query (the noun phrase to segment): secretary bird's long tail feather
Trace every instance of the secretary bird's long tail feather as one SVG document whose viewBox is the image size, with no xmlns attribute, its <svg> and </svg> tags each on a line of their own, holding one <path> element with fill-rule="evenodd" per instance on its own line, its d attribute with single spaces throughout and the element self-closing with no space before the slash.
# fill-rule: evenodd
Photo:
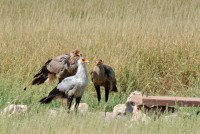
<svg viewBox="0 0 200 134">
<path fill-rule="evenodd" d="M 63 93 L 61 92 L 55 87 L 49 94 L 47 97 L 42 98 L 39 102 L 42 104 L 45 103 L 43 104 L 47 104 L 51 102 L 52 100 L 57 98 L 58 97 L 62 97 L 63 95 Z"/>
<path fill-rule="evenodd" d="M 54 98 L 55 97 L 57 96 L 54 95 L 50 95 L 50 96 L 42 98 L 39 102 L 42 104 L 47 104 L 51 102 Z"/>
<path fill-rule="evenodd" d="M 46 98 L 47 100 L 47 97 L 42 98 L 39 102 L 42 103 L 43 103 Z"/>
<path fill-rule="evenodd" d="M 110 91 L 117 92 L 118 92 L 118 90 L 116 86 L 117 85 L 114 85 L 112 90 Z"/>
</svg>

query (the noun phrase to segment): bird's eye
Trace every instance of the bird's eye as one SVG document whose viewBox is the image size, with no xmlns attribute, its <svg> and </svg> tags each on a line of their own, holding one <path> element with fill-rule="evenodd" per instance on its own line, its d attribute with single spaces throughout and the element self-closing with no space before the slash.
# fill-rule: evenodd
<svg viewBox="0 0 200 134">
<path fill-rule="evenodd" d="M 87 61 L 83 58 L 82 61 L 83 62 Z"/>
</svg>

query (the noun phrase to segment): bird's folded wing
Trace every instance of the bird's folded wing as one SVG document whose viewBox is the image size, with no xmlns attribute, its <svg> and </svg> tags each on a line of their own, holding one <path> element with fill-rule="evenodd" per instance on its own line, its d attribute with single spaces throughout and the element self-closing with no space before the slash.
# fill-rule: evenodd
<svg viewBox="0 0 200 134">
<path fill-rule="evenodd" d="M 68 77 L 64 79 L 61 83 L 57 85 L 57 88 L 59 91 L 66 92 L 73 89 L 76 85 L 76 79 L 75 81 L 73 77 Z"/>
<path fill-rule="evenodd" d="M 109 77 L 107 78 L 110 78 L 114 79 L 115 78 L 115 74 L 113 70 L 110 66 L 105 65 L 103 66 L 105 70 L 105 74 Z"/>
</svg>

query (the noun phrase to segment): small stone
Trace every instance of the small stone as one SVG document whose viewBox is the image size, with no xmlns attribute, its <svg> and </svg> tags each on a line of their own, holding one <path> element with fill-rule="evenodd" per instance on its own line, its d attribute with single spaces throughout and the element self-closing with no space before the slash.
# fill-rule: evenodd
<svg viewBox="0 0 200 134">
<path fill-rule="evenodd" d="M 124 104 L 120 104 L 116 105 L 113 109 L 113 115 L 114 117 L 118 116 L 122 116 L 126 115 L 126 105 Z"/>
<path fill-rule="evenodd" d="M 78 109 L 78 111 L 82 112 L 80 113 L 84 113 L 88 112 L 89 108 L 89 105 L 86 103 L 80 103 Z M 75 105 L 74 103 L 71 109 L 71 111 L 73 111 L 75 106 Z"/>
<path fill-rule="evenodd" d="M 130 102 L 132 97 L 132 96 L 139 95 L 137 96 L 142 96 L 143 95 L 142 92 L 138 91 L 135 91 L 131 93 L 127 99 L 127 102 Z"/>
<path fill-rule="evenodd" d="M 25 113 L 27 110 L 28 109 L 27 105 L 19 105 L 11 104 L 5 108 L 4 109 L 2 113 L 6 115 L 12 115 L 25 114 Z"/>
</svg>

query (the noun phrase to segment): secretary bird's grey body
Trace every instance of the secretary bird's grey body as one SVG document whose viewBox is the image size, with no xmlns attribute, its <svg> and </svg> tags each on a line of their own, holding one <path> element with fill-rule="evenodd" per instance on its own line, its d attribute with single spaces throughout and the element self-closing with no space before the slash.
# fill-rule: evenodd
<svg viewBox="0 0 200 134">
<path fill-rule="evenodd" d="M 34 78 L 30 85 L 39 85 L 44 83 L 44 82 L 56 80 L 54 79 L 58 78 L 59 82 L 59 83 L 65 78 L 70 76 L 75 75 L 75 74 L 77 70 L 77 65 L 76 63 L 80 56 L 80 52 L 78 50 L 74 50 L 69 54 L 61 55 L 47 61 L 45 64 L 35 76 L 34 74 Z M 25 87 L 24 89 L 25 91 L 27 87 Z"/>
<path fill-rule="evenodd" d="M 101 59 L 96 61 L 96 66 L 94 67 L 92 73 L 91 71 L 92 81 L 95 87 L 97 94 L 98 100 L 98 104 L 100 104 L 101 96 L 100 90 L 100 86 L 103 86 L 105 89 L 105 102 L 109 101 L 108 100 L 110 90 L 111 91 L 116 92 L 118 91 L 116 85 L 117 84 L 114 71 L 113 70 L 110 66 L 103 64 L 103 62 Z"/>
<path fill-rule="evenodd" d="M 87 70 L 85 63 L 89 62 L 84 58 L 80 58 L 77 63 L 78 66 L 77 73 L 73 76 L 68 77 L 63 80 L 50 92 L 48 96 L 40 100 L 41 103 L 46 103 L 44 104 L 50 103 L 53 99 L 60 98 L 67 98 L 67 101 L 70 103 L 67 103 L 68 109 L 70 109 L 72 102 L 73 98 L 77 98 L 76 99 L 75 111 L 77 111 L 78 106 L 80 102 L 82 96 L 88 83 L 88 79 Z"/>
</svg>

